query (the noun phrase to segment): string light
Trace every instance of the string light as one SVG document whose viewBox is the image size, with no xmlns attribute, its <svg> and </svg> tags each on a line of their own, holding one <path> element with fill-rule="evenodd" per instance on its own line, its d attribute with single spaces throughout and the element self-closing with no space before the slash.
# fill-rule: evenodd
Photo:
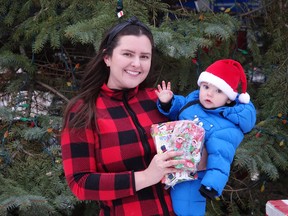
<svg viewBox="0 0 288 216">
<path fill-rule="evenodd" d="M 261 130 L 256 133 L 256 137 L 259 138 L 261 135 Z"/>
<path fill-rule="evenodd" d="M 120 18 L 124 15 L 123 8 L 123 4 L 122 0 L 118 0 L 117 2 L 116 13 L 118 18 Z"/>
<path fill-rule="evenodd" d="M 263 181 L 262 186 L 261 184 L 260 192 L 264 192 L 265 191 L 265 187 L 266 181 Z"/>
<path fill-rule="evenodd" d="M 258 139 L 263 133 L 268 135 L 276 138 L 274 139 L 279 141 L 279 146 L 281 147 L 285 146 L 285 144 L 288 140 L 288 138 L 280 133 L 272 132 L 271 131 L 264 128 L 263 128 L 267 120 L 266 120 L 259 122 L 255 128 L 256 129 L 259 131 L 255 135 Z M 279 113 L 275 116 L 273 116 L 269 119 L 277 119 L 281 120 L 281 123 L 286 124 L 287 124 L 287 115 L 283 115 L 282 113 Z"/>
</svg>

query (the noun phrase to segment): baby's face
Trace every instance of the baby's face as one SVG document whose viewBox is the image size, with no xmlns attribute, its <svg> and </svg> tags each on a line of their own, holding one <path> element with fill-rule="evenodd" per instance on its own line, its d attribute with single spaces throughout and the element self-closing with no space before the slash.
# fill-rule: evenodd
<svg viewBox="0 0 288 216">
<path fill-rule="evenodd" d="M 215 108 L 223 106 L 228 103 L 228 104 L 231 103 L 231 102 L 226 94 L 221 90 L 215 86 L 211 84 L 206 82 L 202 82 L 200 85 L 200 91 L 199 98 L 200 102 L 204 107 L 208 109 Z"/>
</svg>

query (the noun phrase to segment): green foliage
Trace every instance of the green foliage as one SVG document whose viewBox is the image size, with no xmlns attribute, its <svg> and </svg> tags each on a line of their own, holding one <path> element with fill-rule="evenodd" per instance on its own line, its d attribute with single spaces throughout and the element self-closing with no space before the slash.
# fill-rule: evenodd
<svg viewBox="0 0 288 216">
<path fill-rule="evenodd" d="M 0 167 L 1 171 L 0 180 L 1 185 L 0 194 L 0 215 L 70 215 L 74 214 L 94 215 L 99 210 L 96 202 L 79 202 L 71 193 L 65 181 L 62 168 L 60 147 L 58 142 L 61 120 L 55 113 L 61 116 L 62 107 L 70 97 L 77 94 L 77 85 L 87 61 L 94 55 L 107 28 L 122 20 L 135 15 L 152 29 L 157 50 L 155 70 L 160 72 L 156 85 L 162 80 L 171 81 L 174 92 L 185 94 L 197 88 L 196 80 L 201 72 L 214 61 L 220 58 L 232 58 L 240 61 L 247 68 L 259 67 L 268 80 L 264 84 L 250 83 L 248 90 L 258 111 L 258 122 L 254 130 L 246 135 L 236 154 L 230 178 L 220 201 L 208 202 L 207 215 L 260 215 L 264 213 L 263 187 L 278 183 L 288 167 L 287 136 L 288 83 L 287 78 L 288 63 L 287 56 L 287 48 L 288 30 L 287 26 L 288 12 L 284 0 L 279 1 L 275 4 L 265 0 L 261 9 L 243 15 L 211 12 L 195 13 L 184 8 L 175 9 L 159 0 L 138 1 L 130 0 L 124 1 L 124 16 L 118 19 L 115 12 L 116 1 L 108 0 L 89 0 L 85 1 L 75 0 L 52 1 L 48 0 L 18 0 L 14 1 L 2 0 L 0 6 L 0 68 L 6 71 L 0 73 L 0 82 L 1 98 L 12 98 L 6 107 L 0 107 Z M 43 96 L 42 92 L 36 95 L 36 91 L 43 92 L 48 91 L 54 94 L 51 109 L 55 105 L 53 115 L 35 116 L 32 112 L 32 98 Z M 239 31 L 246 31 L 247 51 L 238 49 L 237 38 Z M 16 73 L 20 68 L 23 73 Z M 22 95 L 24 89 L 28 94 Z"/>
<path fill-rule="evenodd" d="M 210 49 L 211 48 L 216 49 L 215 44 L 220 41 L 224 44 L 227 43 L 231 43 L 231 41 L 235 40 L 235 36 L 236 32 L 239 28 L 239 24 L 237 20 L 230 16 L 226 14 L 213 14 L 205 13 L 200 20 L 199 15 L 192 15 L 192 14 L 188 17 L 171 21 L 172 20 L 167 20 L 161 24 L 161 26 L 154 33 L 155 37 L 155 41 L 158 49 L 174 58 L 192 58 L 196 57 L 198 50 L 204 48 Z M 219 57 L 221 56 L 215 56 L 215 58 Z"/>
<path fill-rule="evenodd" d="M 287 55 L 288 49 L 287 45 L 288 33 L 287 23 L 288 19 L 288 10 L 283 8 L 284 6 L 279 1 L 279 4 L 270 4 L 267 8 L 267 12 L 276 15 L 272 16 L 266 16 L 264 21 L 265 24 L 262 29 L 264 38 L 264 35 L 266 39 L 261 64 L 262 62 L 263 72 L 268 77 L 268 81 L 260 88 L 257 96 L 257 100 L 260 101 L 261 111 L 261 118 L 276 115 L 280 113 L 286 114 L 288 110 L 288 99 L 287 95 L 288 91 L 288 81 L 287 77 L 288 61 Z"/>
<path fill-rule="evenodd" d="M 125 15 L 119 19 L 116 16 L 115 11 L 116 1 L 93 1 L 91 0 L 83 2 L 78 0 L 68 1 L 14 1 L 13 5 L 6 0 L 0 7 L 4 19 L 0 20 L 1 28 L 7 33 L 0 36 L 6 43 L 1 45 L 2 53 L 0 52 L 1 61 L 0 64 L 15 71 L 19 68 L 29 72 L 42 70 L 41 65 L 35 63 L 41 55 L 46 55 L 45 61 L 51 59 L 51 53 L 45 53 L 50 50 L 54 52 L 72 44 L 92 45 L 96 51 L 101 39 L 108 27 L 122 20 L 134 15 L 151 27 L 155 37 L 155 42 L 158 50 L 176 59 L 184 58 L 189 61 L 189 58 L 199 57 L 199 50 L 206 49 L 213 49 L 214 55 L 214 59 L 206 55 L 207 62 L 203 63 L 203 67 L 211 63 L 212 60 L 229 55 L 229 46 L 235 39 L 235 34 L 239 28 L 239 22 L 234 18 L 226 14 L 212 14 L 206 13 L 200 20 L 199 15 L 192 13 L 186 13 L 184 18 L 169 19 L 170 14 L 176 14 L 180 15 L 179 11 L 172 11 L 167 4 L 160 1 L 125 1 L 124 5 L 125 9 Z M 35 82 L 41 77 L 38 75 L 29 79 Z M 181 86 L 181 90 L 187 88 L 185 81 Z M 213 46 L 221 40 L 221 44 L 216 48 Z M 74 65 L 79 62 L 73 62 L 69 59 L 70 64 Z M 186 67 L 184 73 L 191 69 Z"/>
<path fill-rule="evenodd" d="M 56 212 L 53 208 L 44 197 L 35 195 L 30 195 L 34 193 L 29 193 L 23 189 L 19 187 L 19 182 L 11 180 L 8 182 L 4 176 L 0 175 L 0 181 L 2 186 L 0 199 L 1 206 L 0 209 L 0 215 L 8 215 L 8 213 L 13 214 L 22 215 L 36 215 L 41 212 L 48 215 Z"/>
<path fill-rule="evenodd" d="M 261 115 L 264 116 L 274 115 L 278 113 L 287 113 L 288 107 L 288 79 L 287 75 L 288 65 L 288 59 L 285 59 L 285 61 L 281 63 L 283 65 L 279 65 L 272 67 L 270 67 L 265 70 L 269 77 L 269 78 L 266 84 L 262 86 L 258 94 L 258 98 L 261 102 L 262 107 L 262 111 Z"/>
<path fill-rule="evenodd" d="M 244 141 L 238 149 L 234 162 L 234 166 L 238 167 L 243 168 L 248 171 L 251 175 L 254 173 L 262 173 L 267 176 L 270 180 L 274 180 L 278 179 L 279 175 L 279 170 L 288 170 L 288 148 L 284 143 L 288 142 L 288 137 L 286 133 L 288 127 L 287 124 L 283 124 L 279 118 L 271 118 L 264 121 L 259 122 L 256 127 L 254 131 L 250 134 L 246 136 Z"/>
<path fill-rule="evenodd" d="M 71 192 L 64 177 L 61 155 L 61 149 L 57 138 L 62 118 L 50 116 L 40 116 L 37 118 L 16 118 L 15 112 L 2 107 L 0 108 L 1 130 L 2 144 L 0 150 L 0 170 L 1 168 L 0 182 L 1 186 L 0 191 L 0 215 L 39 215 L 39 213 L 46 215 L 71 215 L 74 208 L 79 202 Z"/>
<path fill-rule="evenodd" d="M 28 56 L 18 55 L 20 54 L 15 54 L 10 51 L 1 51 L 0 49 L 0 56 L 1 56 L 0 60 L 0 64 L 2 68 L 9 68 L 13 66 L 17 71 L 20 67 L 21 68 L 29 73 L 31 73 L 35 72 L 36 69 L 34 65 L 31 64 L 31 60 L 26 57 Z"/>
<path fill-rule="evenodd" d="M 213 202 L 213 209 L 209 204 L 207 210 L 212 214 L 219 214 L 219 207 L 225 215 L 261 215 L 265 214 L 265 203 L 270 199 L 286 199 L 285 190 L 282 195 L 278 192 L 282 190 L 280 185 L 275 196 L 271 198 L 271 192 L 265 190 L 274 187 L 281 182 L 288 168 L 288 158 L 287 113 L 288 107 L 287 94 L 288 90 L 287 69 L 288 68 L 287 61 L 287 47 L 281 39 L 287 37 L 288 33 L 284 23 L 277 18 L 279 16 L 267 16 L 265 21 L 268 25 L 258 26 L 254 26 L 254 29 L 261 30 L 261 32 L 269 32 L 269 42 L 257 41 L 265 38 L 256 39 L 255 34 L 251 28 L 247 33 L 247 40 L 250 51 L 248 56 L 253 57 L 253 65 L 259 66 L 267 78 L 267 82 L 263 84 L 250 84 L 248 90 L 252 95 L 253 101 L 258 111 L 258 123 L 253 131 L 245 135 L 245 139 L 237 150 L 233 164 L 229 181 L 225 188 L 220 202 Z M 268 8 L 272 14 L 278 14 L 280 10 L 280 17 L 284 16 L 283 13 L 287 13 L 287 10 L 282 10 L 274 6 Z M 258 45 L 263 42 L 263 47 Z M 249 62 L 249 57 L 245 62 Z M 260 52 L 262 57 L 259 56 Z"/>
</svg>

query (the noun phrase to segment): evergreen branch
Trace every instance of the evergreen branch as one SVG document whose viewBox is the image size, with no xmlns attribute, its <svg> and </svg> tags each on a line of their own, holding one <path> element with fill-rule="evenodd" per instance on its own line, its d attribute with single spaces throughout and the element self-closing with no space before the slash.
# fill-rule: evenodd
<svg viewBox="0 0 288 216">
<path fill-rule="evenodd" d="M 208 35 L 209 37 L 213 36 L 222 40 L 227 40 L 230 36 L 231 34 L 232 36 L 232 31 L 229 31 L 229 29 L 222 25 L 222 26 L 218 24 L 216 25 L 212 24 L 214 25 L 207 25 L 205 29 L 204 28 L 204 33 Z"/>
<path fill-rule="evenodd" d="M 272 4 L 273 4 L 278 1 L 272 0 L 273 1 L 270 0 L 269 3 L 267 3 L 264 5 L 257 8 L 253 10 L 251 10 L 245 13 L 241 13 L 240 16 L 242 17 L 247 16 L 258 11 L 260 11 L 265 8 Z"/>
<path fill-rule="evenodd" d="M 5 122 L 9 122 L 13 120 L 13 114 L 11 113 L 11 109 L 10 109 L 6 107 L 0 107 L 0 117 L 1 121 Z"/>
<path fill-rule="evenodd" d="M 79 21 L 79 22 L 69 26 L 65 29 L 65 36 L 69 39 L 75 42 L 79 42 L 83 44 L 97 44 L 96 46 L 100 43 L 100 39 L 105 32 L 106 27 L 105 29 L 104 27 L 111 26 L 115 21 L 115 20 L 112 15 L 108 13 L 108 14 L 99 15 L 99 16 L 94 18 L 90 20 Z"/>
<path fill-rule="evenodd" d="M 28 212 L 31 212 L 28 214 L 32 215 L 36 215 L 38 213 L 36 212 L 50 214 L 55 213 L 55 209 L 50 205 L 49 204 L 46 199 L 40 196 L 28 195 L 24 195 L 22 196 L 11 196 L 7 199 L 0 202 L 0 212 L 4 213 L 6 216 L 7 212 Z M 40 211 L 38 210 L 41 209 Z"/>
<path fill-rule="evenodd" d="M 32 49 L 33 53 L 39 53 L 43 49 L 45 44 L 47 43 L 49 38 L 49 34 L 47 34 L 47 29 L 45 28 L 44 27 L 36 37 L 34 43 L 33 42 Z"/>
<path fill-rule="evenodd" d="M 34 65 L 32 65 L 28 57 L 21 55 L 12 53 L 11 51 L 4 51 L 0 52 L 0 63 L 1 67 L 6 68 L 14 68 L 15 72 L 16 71 L 20 68 L 21 68 L 29 73 L 31 73 L 35 72 L 35 68 Z"/>
<path fill-rule="evenodd" d="M 34 128 L 30 128 L 24 129 L 24 130 L 22 134 L 23 134 L 23 138 L 29 141 L 34 140 L 41 140 L 41 139 L 44 135 L 46 132 L 45 130 L 39 127 L 32 127 Z"/>
<path fill-rule="evenodd" d="M 70 100 L 58 91 L 52 87 L 40 81 L 36 81 L 36 83 L 44 87 L 58 96 L 67 102 Z"/>
</svg>

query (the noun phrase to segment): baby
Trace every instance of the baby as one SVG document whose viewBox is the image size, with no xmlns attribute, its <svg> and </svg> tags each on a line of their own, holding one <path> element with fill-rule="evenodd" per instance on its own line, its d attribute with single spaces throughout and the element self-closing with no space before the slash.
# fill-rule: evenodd
<svg viewBox="0 0 288 216">
<path fill-rule="evenodd" d="M 174 186 L 171 190 L 171 196 L 174 210 L 177 215 L 201 215 L 205 215 L 206 207 L 206 198 L 214 199 L 220 196 L 228 180 L 230 172 L 230 167 L 234 157 L 237 148 L 243 139 L 245 134 L 251 131 L 255 124 L 256 120 L 256 111 L 254 105 L 251 103 L 249 94 L 246 92 L 247 88 L 246 76 L 240 63 L 231 59 L 223 59 L 215 62 L 208 67 L 205 71 L 200 74 L 197 83 L 200 88 L 192 92 L 185 97 L 180 95 L 174 95 L 172 91 L 170 82 L 166 83 L 163 81 L 156 91 L 159 100 L 157 103 L 159 111 L 171 120 L 193 120 L 197 118 L 201 123 L 205 130 L 205 138 L 204 147 L 201 160 L 198 167 L 198 179 L 179 183 Z M 242 93 L 238 94 L 238 86 L 241 82 L 241 87 Z"/>
</svg>

